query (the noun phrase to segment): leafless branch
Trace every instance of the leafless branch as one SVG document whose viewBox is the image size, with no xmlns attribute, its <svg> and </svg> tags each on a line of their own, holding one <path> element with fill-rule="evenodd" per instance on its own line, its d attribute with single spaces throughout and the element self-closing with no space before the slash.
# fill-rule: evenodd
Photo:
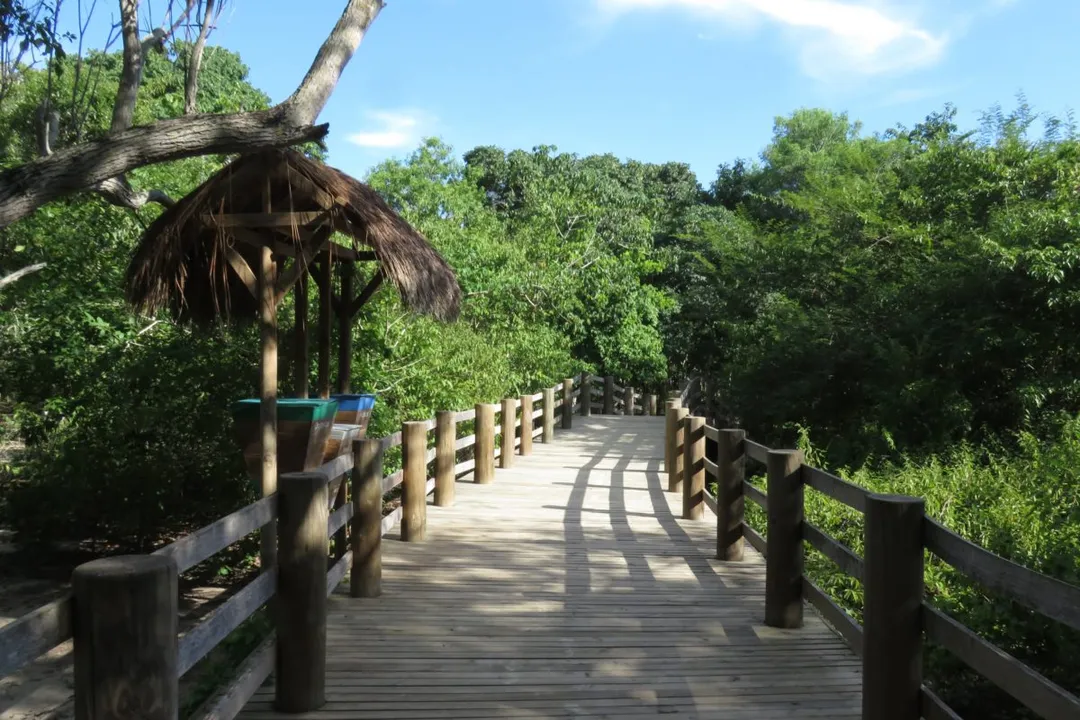
<svg viewBox="0 0 1080 720">
<path fill-rule="evenodd" d="M 27 266 L 0 278 L 0 289 L 28 275 L 41 270 L 46 267 L 46 263 L 42 262 Z"/>
<path fill-rule="evenodd" d="M 207 37 L 215 15 L 215 0 L 205 0 L 205 10 L 198 36 L 191 50 L 186 71 L 185 88 L 184 114 L 189 115 L 197 112 L 197 98 L 198 76 Z"/>
</svg>

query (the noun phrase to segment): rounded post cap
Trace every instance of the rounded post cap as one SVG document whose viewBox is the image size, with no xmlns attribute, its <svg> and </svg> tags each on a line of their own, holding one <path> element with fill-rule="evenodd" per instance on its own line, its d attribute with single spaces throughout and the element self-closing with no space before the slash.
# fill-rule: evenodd
<svg viewBox="0 0 1080 720">
<path fill-rule="evenodd" d="M 278 489 L 281 494 L 293 492 L 314 492 L 329 485 L 329 479 L 326 474 L 316 471 L 288 473 L 280 475 Z"/>
<path fill-rule="evenodd" d="M 895 494 L 883 494 L 869 493 L 866 497 L 867 501 L 881 504 L 904 505 L 925 505 L 925 499 L 920 497 Z"/>
<path fill-rule="evenodd" d="M 96 579 L 111 580 L 121 580 L 137 576 L 165 572 L 176 571 L 176 564 L 172 557 L 164 555 L 122 555 L 97 559 L 82 564 L 76 567 L 73 574 L 83 577 L 92 577 Z"/>
<path fill-rule="evenodd" d="M 382 441 L 380 438 L 365 437 L 363 438 L 357 438 L 353 440 L 352 445 L 355 452 L 366 445 L 376 445 L 381 447 Z"/>
</svg>

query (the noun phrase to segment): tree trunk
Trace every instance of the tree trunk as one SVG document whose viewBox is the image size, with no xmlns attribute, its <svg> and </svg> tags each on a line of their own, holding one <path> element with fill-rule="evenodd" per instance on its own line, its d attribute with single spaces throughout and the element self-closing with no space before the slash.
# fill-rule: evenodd
<svg viewBox="0 0 1080 720">
<path fill-rule="evenodd" d="M 0 173 L 0 229 L 26 216 L 46 203 L 119 176 L 132 169 L 163 162 L 202 155 L 248 152 L 292 145 L 325 137 L 329 125 L 309 126 L 291 126 L 280 109 L 225 115 L 201 114 L 167 120 L 117 133 L 91 142 L 59 150 L 50 155 Z"/>
</svg>

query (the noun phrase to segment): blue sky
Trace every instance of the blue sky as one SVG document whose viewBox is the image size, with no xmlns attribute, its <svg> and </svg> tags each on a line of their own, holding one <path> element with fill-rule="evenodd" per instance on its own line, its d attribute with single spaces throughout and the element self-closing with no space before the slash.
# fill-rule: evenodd
<svg viewBox="0 0 1080 720">
<path fill-rule="evenodd" d="M 625 159 L 688 162 L 704 183 L 711 181 L 718 163 L 757 155 L 769 140 L 774 118 L 806 105 L 846 111 L 873 132 L 901 123 L 911 125 L 950 101 L 958 106 L 964 127 L 975 127 L 980 112 L 999 102 L 1008 110 L 1021 90 L 1036 109 L 1058 114 L 1078 106 L 1080 1 L 1072 0 L 389 0 L 351 63 L 321 119 L 330 123 L 331 163 L 358 176 L 383 159 L 407 154 L 427 135 L 439 135 L 461 153 L 479 144 L 528 149 L 543 143 L 581 154 L 610 152 Z M 231 0 L 212 41 L 238 51 L 251 68 L 251 81 L 278 101 L 292 92 L 343 7 L 344 0 Z"/>
</svg>

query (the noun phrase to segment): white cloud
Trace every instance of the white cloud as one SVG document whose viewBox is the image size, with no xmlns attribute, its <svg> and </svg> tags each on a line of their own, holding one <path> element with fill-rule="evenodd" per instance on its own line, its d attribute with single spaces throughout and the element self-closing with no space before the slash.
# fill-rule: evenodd
<svg viewBox="0 0 1080 720">
<path fill-rule="evenodd" d="M 419 142 L 425 119 L 422 114 L 414 111 L 406 111 L 378 110 L 365 113 L 373 127 L 348 135 L 346 139 L 355 145 L 366 148 L 387 149 L 396 149 L 414 146 Z"/>
<path fill-rule="evenodd" d="M 774 23 L 785 29 L 793 38 L 802 71 L 823 80 L 837 76 L 873 75 L 914 69 L 931 65 L 941 58 L 947 42 L 944 35 L 936 34 L 906 18 L 895 8 L 870 0 L 595 0 L 598 8 L 612 17 L 631 12 L 671 9 L 686 11 L 710 20 L 739 25 L 763 21 Z"/>
</svg>

